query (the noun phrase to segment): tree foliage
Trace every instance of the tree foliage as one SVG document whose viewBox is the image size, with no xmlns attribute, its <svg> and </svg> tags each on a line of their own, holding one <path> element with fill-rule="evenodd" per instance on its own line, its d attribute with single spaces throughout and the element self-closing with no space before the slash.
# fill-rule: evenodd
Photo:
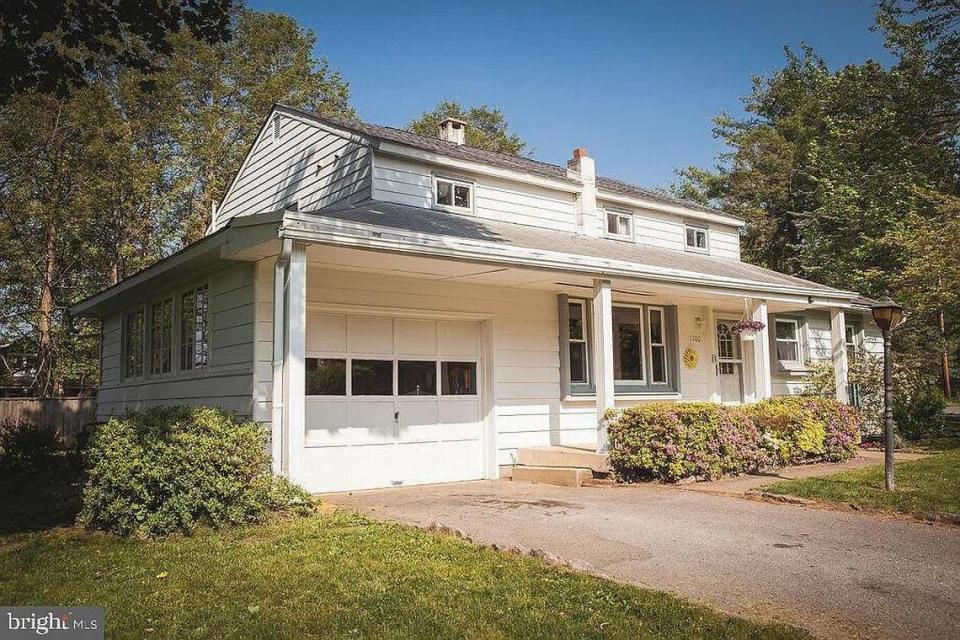
<svg viewBox="0 0 960 640">
<path fill-rule="evenodd" d="M 325 59 L 314 57 L 315 36 L 288 17 L 242 9 L 233 13 L 229 39 L 210 42 L 184 27 L 166 36 L 169 54 L 150 68 L 105 63 L 69 92 L 20 91 L 0 104 L 0 309 L 0 343 L 27 343 L 39 360 L 32 391 L 39 396 L 88 389 L 97 382 L 96 326 L 70 318 L 66 311 L 71 304 L 127 276 L 202 235 L 208 223 L 212 204 L 220 200 L 258 132 L 264 116 L 275 101 L 337 115 L 351 115 L 348 85 Z"/>
<path fill-rule="evenodd" d="M 470 147 L 512 155 L 530 155 L 528 145 L 517 133 L 510 130 L 509 124 L 501 110 L 482 105 L 466 108 L 456 101 L 443 100 L 431 111 L 425 112 L 418 118 L 410 122 L 406 128 L 414 133 L 429 137 L 439 137 L 439 126 L 445 118 L 456 118 L 467 122 L 466 145 Z"/>
<path fill-rule="evenodd" d="M 197 40 L 213 43 L 225 41 L 230 35 L 230 12 L 235 0 L 164 0 L 145 2 L 134 0 L 105 0 L 86 2 L 73 2 L 62 0 L 30 0 L 0 3 L 0 86 L 0 101 L 18 91 L 36 91 L 64 96 L 78 86 L 86 86 L 93 82 L 97 72 L 110 64 L 151 71 L 171 53 L 170 35 L 186 27 Z"/>
<path fill-rule="evenodd" d="M 682 170 L 673 191 L 723 208 L 748 220 L 743 237 L 743 254 L 748 261 L 837 287 L 877 297 L 889 291 L 908 306 L 911 318 L 898 346 L 903 350 L 926 350 L 930 366 L 941 360 L 937 349 L 956 354 L 960 338 L 957 303 L 960 280 L 952 277 L 960 251 L 942 240 L 955 233 L 960 191 L 960 57 L 958 50 L 960 4 L 945 0 L 917 0 L 911 3 L 890 1 L 880 4 L 876 20 L 897 60 L 889 68 L 873 60 L 832 70 L 811 48 L 786 52 L 785 67 L 769 76 L 754 78 L 752 93 L 744 99 L 746 118 L 722 114 L 715 119 L 715 133 L 729 148 L 713 169 L 690 167 Z"/>
</svg>

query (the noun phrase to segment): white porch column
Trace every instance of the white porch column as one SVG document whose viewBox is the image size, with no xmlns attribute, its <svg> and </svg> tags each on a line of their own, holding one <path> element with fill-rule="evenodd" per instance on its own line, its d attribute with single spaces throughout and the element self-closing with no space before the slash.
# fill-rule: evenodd
<svg viewBox="0 0 960 640">
<path fill-rule="evenodd" d="M 593 321 L 592 344 L 594 382 L 596 393 L 596 414 L 598 434 L 597 443 L 598 452 L 606 452 L 608 444 L 606 422 L 603 418 L 605 411 L 615 406 L 614 397 L 613 335 L 612 326 L 612 293 L 610 280 L 595 279 L 592 304 L 592 317 Z"/>
<path fill-rule="evenodd" d="M 305 437 L 305 372 L 304 368 L 306 316 L 306 244 L 294 243 L 290 254 L 286 287 L 286 337 L 284 367 L 284 437 L 286 469 L 287 476 L 294 481 L 299 481 L 302 471 L 302 460 Z"/>
<path fill-rule="evenodd" d="M 770 359 L 770 331 L 768 309 L 766 300 L 758 300 L 753 303 L 752 320 L 762 322 L 764 327 L 756 332 L 753 343 L 755 394 L 757 400 L 772 397 L 772 387 Z"/>
<path fill-rule="evenodd" d="M 832 354 L 835 376 L 835 393 L 837 400 L 843 403 L 849 403 L 848 386 L 848 362 L 846 346 L 845 313 L 843 309 L 831 308 L 831 332 Z"/>
<path fill-rule="evenodd" d="M 273 308 L 272 388 L 271 393 L 271 448 L 272 470 L 273 474 L 287 474 L 287 462 L 284 451 L 284 364 L 286 347 L 285 342 L 286 331 L 285 312 L 287 269 L 293 242 L 285 238 L 281 245 L 281 250 L 274 267 Z"/>
</svg>

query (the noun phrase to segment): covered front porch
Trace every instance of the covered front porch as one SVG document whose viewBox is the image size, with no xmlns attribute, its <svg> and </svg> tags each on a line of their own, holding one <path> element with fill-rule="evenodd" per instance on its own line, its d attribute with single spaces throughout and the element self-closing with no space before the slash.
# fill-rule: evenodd
<svg viewBox="0 0 960 640">
<path fill-rule="evenodd" d="M 274 467 L 315 492 L 499 477 L 502 468 L 517 463 L 520 449 L 545 446 L 585 445 L 602 452 L 606 442 L 603 414 L 607 409 L 651 400 L 749 402 L 775 394 L 777 374 L 770 331 L 772 315 L 815 314 L 828 326 L 827 336 L 809 336 L 837 364 L 837 395 L 846 396 L 843 304 L 791 292 L 691 283 L 569 268 L 420 255 L 390 247 L 349 246 L 309 240 L 304 234 L 244 250 L 238 258 L 256 261 L 257 328 L 254 417 L 271 423 Z M 729 325 L 747 317 L 766 325 L 750 337 L 731 334 Z"/>
</svg>

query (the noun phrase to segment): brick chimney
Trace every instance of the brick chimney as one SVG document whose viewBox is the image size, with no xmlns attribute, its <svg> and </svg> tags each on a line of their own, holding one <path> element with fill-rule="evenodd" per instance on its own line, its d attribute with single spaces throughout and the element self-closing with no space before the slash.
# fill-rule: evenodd
<svg viewBox="0 0 960 640">
<path fill-rule="evenodd" d="M 567 162 L 568 174 L 571 178 L 579 180 L 582 185 L 581 193 L 577 197 L 576 209 L 577 215 L 577 222 L 580 232 L 590 236 L 602 237 L 604 225 L 597 207 L 596 175 L 594 159 L 589 156 L 586 148 L 578 147 L 573 150 L 573 157 Z"/>
<path fill-rule="evenodd" d="M 441 122 L 439 130 L 441 139 L 460 145 L 465 145 L 465 135 L 468 124 L 467 122 L 456 118 L 448 117 Z"/>
</svg>

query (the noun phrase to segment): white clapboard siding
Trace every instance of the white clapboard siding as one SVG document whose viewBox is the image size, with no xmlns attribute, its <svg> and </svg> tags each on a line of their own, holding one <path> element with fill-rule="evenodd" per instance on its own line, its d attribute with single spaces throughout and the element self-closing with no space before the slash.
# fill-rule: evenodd
<svg viewBox="0 0 960 640">
<path fill-rule="evenodd" d="M 129 409 L 182 404 L 191 405 L 217 406 L 244 416 L 252 416 L 252 367 L 254 348 L 254 265 L 249 263 L 234 263 L 220 269 L 203 278 L 179 281 L 165 290 L 160 283 L 155 293 L 157 298 L 173 296 L 175 303 L 174 333 L 173 338 L 174 372 L 129 380 L 123 377 L 121 358 L 122 348 L 122 313 L 110 314 L 102 322 L 102 380 L 98 395 L 97 410 L 98 420 L 122 413 Z M 205 369 L 179 371 L 177 366 L 180 319 L 179 294 L 204 283 L 209 285 L 209 335 L 210 343 L 209 366 Z M 135 305 L 146 304 L 149 300 L 136 300 Z"/>
<path fill-rule="evenodd" d="M 574 196 L 568 193 L 485 176 L 473 176 L 437 170 L 438 174 L 474 181 L 475 186 L 473 215 L 481 219 L 495 220 L 572 232 L 576 230 L 576 213 Z M 433 179 L 434 171 L 429 165 L 378 154 L 374 162 L 373 193 L 375 199 L 413 206 L 428 208 L 433 207 Z"/>
<path fill-rule="evenodd" d="M 493 379 L 498 464 L 511 464 L 517 447 L 547 445 L 553 443 L 593 442 L 595 438 L 595 415 L 592 408 L 585 412 L 576 406 L 564 407 L 560 399 L 559 356 L 556 295 L 549 292 L 533 291 L 321 269 L 310 265 L 307 276 L 307 298 L 310 309 L 319 309 L 324 304 L 399 308 L 425 312 L 436 311 L 491 314 L 493 323 Z M 264 260 L 257 269 L 256 388 L 256 416 L 265 421 L 270 419 L 272 384 L 272 260 Z"/>
<path fill-rule="evenodd" d="M 272 126 L 267 127 L 254 144 L 249 156 L 217 211 L 216 228 L 223 226 L 229 218 L 276 210 L 296 204 L 300 211 L 312 211 L 344 199 L 369 197 L 371 181 L 371 153 L 368 146 L 328 131 L 314 124 L 284 116 L 280 140 L 272 139 Z"/>
<path fill-rule="evenodd" d="M 608 209 L 634 213 L 634 232 L 635 240 L 638 244 L 681 251 L 685 251 L 684 217 L 678 215 L 645 209 L 633 209 L 616 204 L 606 203 L 601 200 L 598 204 Z M 711 256 L 740 260 L 739 242 L 739 232 L 737 227 L 712 223 L 695 222 L 697 226 L 709 228 L 709 247 Z"/>
<path fill-rule="evenodd" d="M 824 311 L 808 311 L 801 314 L 784 314 L 788 317 L 801 319 L 802 323 L 800 335 L 804 360 L 807 365 L 812 365 L 818 362 L 827 361 L 832 358 L 832 344 L 830 314 Z M 776 346 L 772 341 L 771 352 L 773 361 L 771 370 L 772 392 L 774 396 L 785 395 L 797 395 L 803 393 L 807 387 L 804 381 L 806 371 L 783 371 L 776 363 Z M 773 328 L 771 321 L 771 336 Z"/>
</svg>

